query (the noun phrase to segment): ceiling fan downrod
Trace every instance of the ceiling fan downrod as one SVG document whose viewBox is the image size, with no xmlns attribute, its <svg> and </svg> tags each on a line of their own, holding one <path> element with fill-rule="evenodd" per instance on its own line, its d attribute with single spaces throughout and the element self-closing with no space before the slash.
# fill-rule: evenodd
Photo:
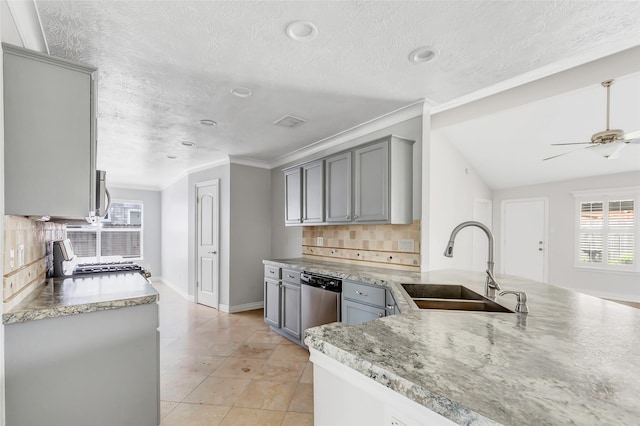
<svg viewBox="0 0 640 426">
<path fill-rule="evenodd" d="M 602 86 L 606 88 L 607 92 L 606 113 L 606 131 L 610 131 L 610 87 L 613 85 L 614 81 L 612 78 L 611 80 L 607 80 L 602 82 Z"/>
</svg>

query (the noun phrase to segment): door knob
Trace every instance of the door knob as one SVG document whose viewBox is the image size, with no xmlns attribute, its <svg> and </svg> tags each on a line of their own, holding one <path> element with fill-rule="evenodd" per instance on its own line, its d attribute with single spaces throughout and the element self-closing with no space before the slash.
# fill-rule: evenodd
<svg viewBox="0 0 640 426">
<path fill-rule="evenodd" d="M 217 251 L 211 251 L 213 252 L 209 252 L 209 254 L 217 254 Z"/>
</svg>

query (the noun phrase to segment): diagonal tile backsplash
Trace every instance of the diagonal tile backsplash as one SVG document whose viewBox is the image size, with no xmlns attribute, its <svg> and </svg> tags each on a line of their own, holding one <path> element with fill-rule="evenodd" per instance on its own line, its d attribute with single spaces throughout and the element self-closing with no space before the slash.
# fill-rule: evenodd
<svg viewBox="0 0 640 426">
<path fill-rule="evenodd" d="M 303 227 L 302 256 L 311 256 L 328 260 L 337 261 L 355 262 L 372 266 L 419 271 L 420 267 L 420 220 L 415 220 L 411 225 L 362 225 L 312 226 Z M 318 238 L 323 239 L 320 245 Z"/>
<path fill-rule="evenodd" d="M 5 215 L 4 219 L 3 288 L 3 299 L 5 312 L 15 306 L 26 297 L 46 278 L 47 272 L 52 266 L 52 241 L 65 238 L 66 229 L 65 225 L 49 222 L 42 222 L 34 221 L 24 217 Z M 21 245 L 23 252 L 23 264 L 20 266 L 20 257 Z"/>
</svg>

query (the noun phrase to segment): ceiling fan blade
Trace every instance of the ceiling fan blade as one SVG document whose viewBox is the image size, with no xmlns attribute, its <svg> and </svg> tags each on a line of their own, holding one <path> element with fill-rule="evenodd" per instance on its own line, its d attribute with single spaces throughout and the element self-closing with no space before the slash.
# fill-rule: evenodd
<svg viewBox="0 0 640 426">
<path fill-rule="evenodd" d="M 640 139 L 640 130 L 638 130 L 636 131 L 627 133 L 622 136 L 623 139 L 625 140 Z"/>
<path fill-rule="evenodd" d="M 622 141 L 626 144 L 640 144 L 640 130 L 637 131 L 631 132 L 630 132 L 622 136 Z"/>
<path fill-rule="evenodd" d="M 559 143 L 551 144 L 551 146 L 559 146 L 570 145 L 587 144 L 592 144 L 595 142 L 590 141 L 588 142 L 582 142 L 564 143 Z"/>
<path fill-rule="evenodd" d="M 544 161 L 559 157 L 575 152 L 586 148 L 591 148 L 589 147 L 583 147 L 579 148 L 569 151 L 553 156 L 545 158 L 541 161 Z"/>
</svg>

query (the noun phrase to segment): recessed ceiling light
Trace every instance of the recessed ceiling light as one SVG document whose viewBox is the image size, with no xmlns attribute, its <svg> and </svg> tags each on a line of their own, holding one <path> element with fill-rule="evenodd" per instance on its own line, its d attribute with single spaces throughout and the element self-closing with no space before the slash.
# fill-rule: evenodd
<svg viewBox="0 0 640 426">
<path fill-rule="evenodd" d="M 252 95 L 252 93 L 251 89 L 244 87 L 236 87 L 232 89 L 231 88 L 231 93 L 237 97 L 246 98 Z"/>
<path fill-rule="evenodd" d="M 429 62 L 434 59 L 437 55 L 437 49 L 428 46 L 424 46 L 416 49 L 409 54 L 409 60 L 415 63 Z"/>
<path fill-rule="evenodd" d="M 294 40 L 299 41 L 310 41 L 316 38 L 318 34 L 318 30 L 316 26 L 312 23 L 308 21 L 294 21 L 287 26 L 286 31 L 287 35 Z"/>
<path fill-rule="evenodd" d="M 195 145 L 195 143 L 190 141 L 181 141 L 181 144 L 188 147 L 194 147 Z"/>
<path fill-rule="evenodd" d="M 202 119 L 201 121 L 200 119 L 200 124 L 207 126 L 217 126 L 217 122 L 213 121 L 215 120 L 206 119 Z"/>
<path fill-rule="evenodd" d="M 167 155 L 168 160 L 169 159 L 173 159 L 171 160 L 176 159 L 177 159 L 177 156 L 173 155 Z"/>
</svg>

